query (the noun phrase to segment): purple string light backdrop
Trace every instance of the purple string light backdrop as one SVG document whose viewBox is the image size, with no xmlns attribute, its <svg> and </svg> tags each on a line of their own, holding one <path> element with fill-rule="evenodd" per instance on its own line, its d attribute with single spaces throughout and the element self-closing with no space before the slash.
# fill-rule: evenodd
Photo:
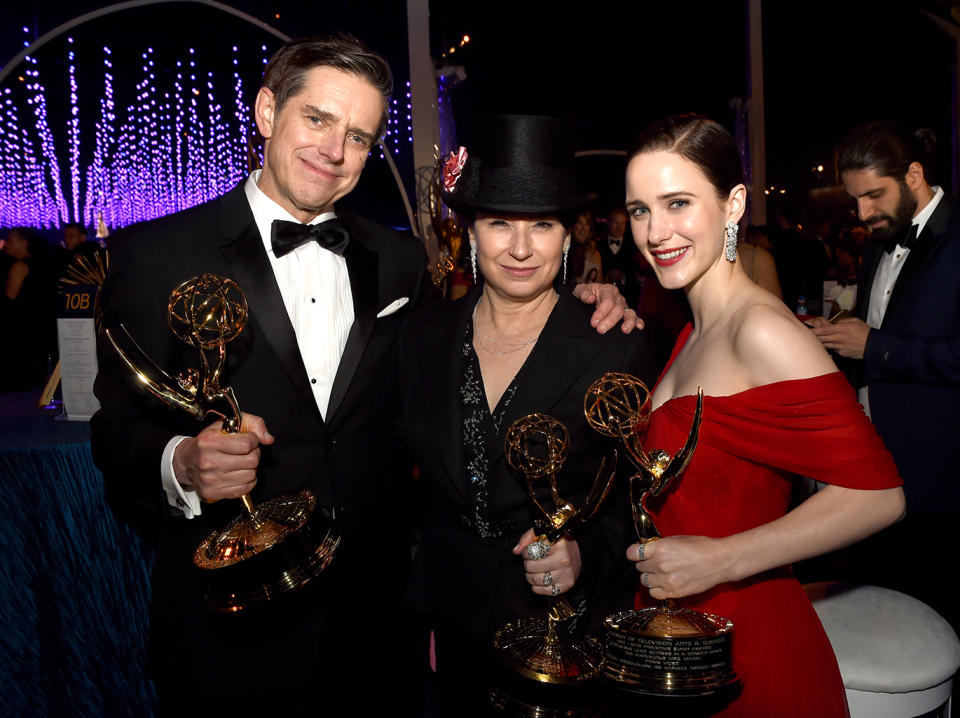
<svg viewBox="0 0 960 718">
<path fill-rule="evenodd" d="M 259 57 L 260 71 L 275 47 L 259 44 L 249 47 L 226 45 L 219 54 L 208 46 L 204 61 L 192 46 L 160 53 L 149 47 L 140 52 L 136 63 L 121 59 L 123 73 L 116 73 L 114 52 L 108 44 L 85 51 L 71 36 L 53 45 L 42 57 L 26 56 L 19 71 L 9 75 L 0 90 L 0 226 L 22 225 L 52 228 L 73 220 L 92 226 L 101 211 L 109 227 L 120 227 L 179 211 L 213 198 L 234 187 L 249 171 L 248 139 L 255 134 L 249 106 L 259 85 L 259 74 L 243 70 L 243 58 Z M 399 154 L 401 146 L 412 143 L 409 82 L 405 84 L 399 102 L 393 99 L 384 145 L 373 153 Z M 57 118 L 48 112 L 48 96 L 64 103 Z M 232 70 L 224 67 L 225 59 L 232 59 Z"/>
</svg>

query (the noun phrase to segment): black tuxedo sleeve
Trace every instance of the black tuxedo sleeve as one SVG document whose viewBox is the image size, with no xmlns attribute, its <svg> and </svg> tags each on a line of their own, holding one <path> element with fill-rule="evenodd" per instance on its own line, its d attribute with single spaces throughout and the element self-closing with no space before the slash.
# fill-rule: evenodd
<svg viewBox="0 0 960 718">
<path fill-rule="evenodd" d="M 418 260 L 422 265 L 415 285 L 414 294 L 411 300 L 411 304 L 410 311 L 424 307 L 431 306 L 444 301 L 443 297 L 440 291 L 433 282 L 429 269 L 429 261 L 425 250 L 421 244 L 417 254 Z"/>
<path fill-rule="evenodd" d="M 898 332 L 882 329 L 870 329 L 864 352 L 864 371 L 862 379 L 867 384 L 878 381 L 894 383 L 909 383 L 936 386 L 955 386 L 960 384 L 960 327 L 956 327 L 957 333 L 950 336 L 937 336 L 933 337 L 911 332 Z"/>
</svg>

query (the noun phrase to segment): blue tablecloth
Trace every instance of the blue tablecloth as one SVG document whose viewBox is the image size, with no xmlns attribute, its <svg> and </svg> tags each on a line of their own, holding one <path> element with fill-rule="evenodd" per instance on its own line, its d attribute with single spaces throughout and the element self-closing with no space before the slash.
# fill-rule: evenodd
<svg viewBox="0 0 960 718">
<path fill-rule="evenodd" d="M 4 513 L 0 523 L 0 715 L 42 717 L 51 716 L 153 716 L 156 695 L 144 672 L 149 595 L 149 558 L 139 536 L 127 525 L 116 520 L 105 502 L 102 477 L 91 461 L 87 424 L 55 422 L 20 395 L 1 395 L 0 404 L 0 493 Z"/>
</svg>

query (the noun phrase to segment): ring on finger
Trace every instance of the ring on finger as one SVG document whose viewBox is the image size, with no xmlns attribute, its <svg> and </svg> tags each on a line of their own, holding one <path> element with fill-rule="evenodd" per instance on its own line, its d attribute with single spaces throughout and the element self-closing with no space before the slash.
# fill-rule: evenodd
<svg viewBox="0 0 960 718">
<path fill-rule="evenodd" d="M 549 586 L 553 585 L 554 581 L 551 572 L 548 570 L 543 573 L 542 582 L 544 586 Z"/>
<path fill-rule="evenodd" d="M 645 550 L 646 543 L 641 542 L 637 544 L 638 550 L 638 561 L 646 561 Z"/>
<path fill-rule="evenodd" d="M 552 547 L 547 541 L 537 541 L 532 543 L 527 547 L 526 552 L 527 558 L 530 560 L 540 560 L 549 556 Z"/>
<path fill-rule="evenodd" d="M 651 573 L 649 572 L 643 572 L 641 575 L 641 582 L 647 589 L 651 589 L 650 581 L 650 577 Z"/>
<path fill-rule="evenodd" d="M 551 595 L 555 597 L 559 595 L 560 594 L 560 590 L 557 584 L 553 583 L 551 586 Z"/>
</svg>

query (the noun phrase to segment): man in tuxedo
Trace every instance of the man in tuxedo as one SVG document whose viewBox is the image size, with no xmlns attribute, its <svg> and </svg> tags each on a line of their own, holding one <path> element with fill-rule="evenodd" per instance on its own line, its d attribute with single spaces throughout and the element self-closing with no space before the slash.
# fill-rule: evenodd
<svg viewBox="0 0 960 718">
<path fill-rule="evenodd" d="M 606 222 L 607 236 L 597 242 L 601 257 L 602 270 L 606 281 L 615 285 L 625 296 L 630 306 L 636 306 L 636 283 L 637 266 L 635 260 L 637 251 L 635 245 L 627 235 L 628 219 L 626 211 L 621 208 L 615 208 L 608 214 Z"/>
<path fill-rule="evenodd" d="M 853 375 L 861 402 L 892 454 L 904 481 L 908 504 L 907 521 L 883 533 L 869 546 L 875 573 L 865 578 L 878 580 L 927 601 L 957 627 L 960 616 L 955 595 L 947 592 L 939 560 L 960 547 L 955 526 L 960 514 L 960 486 L 956 474 L 960 457 L 960 312 L 960 211 L 940 187 L 930 185 L 931 157 L 917 137 L 877 122 L 858 128 L 842 146 L 839 164 L 845 190 L 856 199 L 859 217 L 869 227 L 873 244 L 865 249 L 859 285 L 858 317 L 839 320 L 834 326 L 822 319 L 810 322 L 825 347 L 853 361 Z"/>
<path fill-rule="evenodd" d="M 244 412 L 242 434 L 224 434 L 218 419 L 199 431 L 190 416 L 169 410 L 134 388 L 112 349 L 104 344 L 95 389 L 103 407 L 92 420 L 92 448 L 114 509 L 145 524 L 156 536 L 149 646 L 150 673 L 157 686 L 163 715 L 317 715 L 323 709 L 333 715 L 386 713 L 386 706 L 368 703 L 400 682 L 404 638 L 396 604 L 409 552 L 402 521 L 403 473 L 392 459 L 392 408 L 395 334 L 404 314 L 431 296 L 423 248 L 415 239 L 354 216 L 335 216 L 333 205 L 355 187 L 368 155 L 384 131 L 392 78 L 386 62 L 351 37 L 298 40 L 284 46 L 267 65 L 253 113 L 264 142 L 264 167 L 226 195 L 193 209 L 130 228 L 116 236 L 109 275 L 101 296 L 106 328 L 124 326 L 156 364 L 174 372 L 199 365 L 195 351 L 175 338 L 165 323 L 169 291 L 189 278 L 206 272 L 235 280 L 247 297 L 251 312 L 244 331 L 228 347 L 223 383 L 232 387 Z M 199 542 L 242 510 L 235 498 L 252 491 L 253 502 L 309 488 L 322 508 L 338 520 L 343 538 L 331 568 L 301 591 L 246 615 L 217 616 L 205 605 L 192 555 Z"/>
<path fill-rule="evenodd" d="M 188 278 L 207 272 L 237 281 L 251 309 L 245 329 L 227 345 L 222 384 L 232 387 L 244 413 L 242 433 L 223 434 L 218 419 L 199 431 L 191 416 L 173 411 L 138 389 L 110 346 L 102 344 L 96 390 L 102 407 L 92 420 L 92 448 L 113 508 L 141 525 L 155 537 L 149 663 L 164 716 L 401 715 L 413 704 L 409 692 L 413 645 L 399 603 L 411 551 L 404 520 L 409 472 L 399 465 L 395 448 L 396 335 L 405 314 L 434 297 L 424 250 L 417 240 L 354 215 L 336 215 L 335 203 L 355 187 L 369 153 L 385 130 L 392 79 L 386 62 L 350 36 L 292 40 L 267 64 L 253 114 L 264 141 L 264 166 L 227 194 L 203 205 L 131 228 L 115 236 L 110 271 L 101 296 L 105 328 L 125 328 L 155 363 L 173 373 L 199 365 L 196 352 L 174 336 L 165 322 L 170 291 Z M 239 615 L 216 615 L 207 607 L 192 555 L 199 542 L 241 512 L 238 497 L 251 492 L 253 503 L 309 488 L 321 509 L 337 520 L 343 539 L 330 567 L 300 591 Z M 623 311 L 607 296 L 594 325 L 607 328 Z"/>
</svg>

